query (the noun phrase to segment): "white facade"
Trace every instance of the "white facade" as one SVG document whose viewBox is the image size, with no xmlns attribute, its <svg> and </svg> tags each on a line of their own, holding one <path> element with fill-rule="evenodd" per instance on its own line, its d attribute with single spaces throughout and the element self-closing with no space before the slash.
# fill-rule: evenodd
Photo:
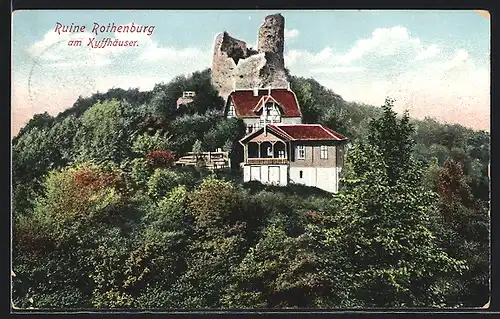
<svg viewBox="0 0 500 319">
<path fill-rule="evenodd" d="M 290 167 L 290 183 L 301 184 L 308 186 L 315 187 L 319 188 L 328 192 L 334 193 L 338 193 L 338 189 L 341 167 Z"/>
<path fill-rule="evenodd" d="M 264 184 L 270 184 L 280 186 L 287 186 L 288 182 L 288 165 L 247 165 L 249 164 L 243 166 L 244 174 L 244 182 L 255 181 L 259 181 Z"/>
<path fill-rule="evenodd" d="M 257 130 L 262 127 L 266 124 L 302 124 L 302 117 L 283 117 L 281 113 L 277 104 L 273 102 L 269 102 L 262 106 L 262 114 L 258 117 L 242 117 L 243 121 L 246 127 L 246 134 L 250 133 Z M 232 101 L 230 101 L 227 116 L 227 118 L 237 117 L 234 105 Z"/>
<path fill-rule="evenodd" d="M 236 115 L 234 105 L 232 101 L 231 101 L 227 115 L 228 120 L 230 118 L 236 117 Z"/>
<path fill-rule="evenodd" d="M 269 102 L 262 106 L 262 113 L 260 117 L 260 120 L 261 124 L 268 123 L 266 124 L 273 123 L 281 123 L 281 113 L 276 104 L 272 102 Z"/>
<path fill-rule="evenodd" d="M 331 167 L 327 168 L 315 167 L 290 167 L 287 165 L 247 165 L 249 164 L 243 166 L 244 174 L 244 182 L 258 181 L 264 184 L 268 184 L 280 186 L 286 186 L 290 183 L 295 184 L 301 184 L 312 187 L 316 187 L 325 191 L 332 193 L 337 193 L 338 190 L 341 167 Z"/>
</svg>

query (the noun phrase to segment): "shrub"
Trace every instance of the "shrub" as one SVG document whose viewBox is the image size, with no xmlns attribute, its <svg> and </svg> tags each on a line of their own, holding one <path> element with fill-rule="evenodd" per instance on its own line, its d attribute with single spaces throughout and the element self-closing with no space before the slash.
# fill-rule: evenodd
<svg viewBox="0 0 500 319">
<path fill-rule="evenodd" d="M 148 164 L 155 168 L 161 168 L 170 167 L 174 164 L 175 158 L 173 154 L 168 151 L 164 150 L 154 150 L 150 152 L 146 156 Z"/>
</svg>

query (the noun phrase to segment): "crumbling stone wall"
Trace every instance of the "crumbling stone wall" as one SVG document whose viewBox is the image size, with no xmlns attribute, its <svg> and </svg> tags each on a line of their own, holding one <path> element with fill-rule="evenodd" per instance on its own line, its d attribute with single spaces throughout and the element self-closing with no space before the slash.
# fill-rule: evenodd
<svg viewBox="0 0 500 319">
<path fill-rule="evenodd" d="M 219 34 L 215 39 L 212 63 L 212 83 L 219 92 L 219 95 L 226 100 L 228 96 L 232 91 L 234 87 L 237 89 L 250 89 L 254 87 L 260 87 L 287 88 L 287 83 L 284 62 L 284 17 L 280 14 L 274 14 L 266 17 L 258 32 L 258 46 L 257 50 L 248 47 L 244 41 L 233 38 L 226 32 Z"/>
<path fill-rule="evenodd" d="M 258 34 L 258 52 L 266 52 L 271 65 L 278 69 L 284 69 L 284 22 L 285 24 L 284 17 L 279 14 L 275 15 L 266 16 L 264 24 L 260 28 Z"/>
</svg>

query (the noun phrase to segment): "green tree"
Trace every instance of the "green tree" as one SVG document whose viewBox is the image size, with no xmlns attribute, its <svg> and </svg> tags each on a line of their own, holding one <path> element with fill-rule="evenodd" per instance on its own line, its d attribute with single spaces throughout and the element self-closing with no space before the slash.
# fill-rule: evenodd
<svg viewBox="0 0 500 319">
<path fill-rule="evenodd" d="M 48 112 L 43 112 L 45 113 L 38 114 L 34 114 L 32 118 L 30 120 L 18 133 L 14 138 L 13 141 L 15 142 L 17 138 L 21 137 L 22 136 L 29 131 L 34 128 L 42 129 L 50 127 L 53 123 L 55 118 L 51 116 Z"/>
<path fill-rule="evenodd" d="M 169 150 L 172 146 L 171 140 L 171 136 L 165 134 L 160 131 L 156 131 L 153 135 L 147 132 L 139 135 L 136 138 L 133 142 L 132 149 L 134 152 L 143 156 L 154 150 Z"/>
<path fill-rule="evenodd" d="M 152 199 L 158 200 L 163 197 L 176 187 L 183 184 L 185 177 L 181 174 L 174 171 L 171 169 L 159 168 L 155 169 L 147 184 L 147 193 Z"/>
<path fill-rule="evenodd" d="M 131 141 L 129 141 L 132 132 L 131 128 L 127 127 L 124 113 L 125 105 L 117 100 L 110 100 L 108 101 L 98 102 L 84 113 L 82 119 L 82 126 L 76 137 L 76 144 L 79 145 L 79 161 L 91 160 L 120 162 L 130 154 Z"/>
<path fill-rule="evenodd" d="M 412 137 L 413 128 L 409 121 L 409 116 L 406 111 L 400 120 L 397 119 L 397 115 L 393 110 L 393 106 L 394 100 L 388 98 L 382 108 L 384 112 L 382 117 L 372 120 L 370 124 L 371 130 L 368 136 L 368 141 L 379 153 L 382 157 L 383 161 L 386 166 L 386 172 L 389 179 L 390 183 L 397 183 L 400 179 L 405 177 L 414 164 L 412 158 L 412 153 L 415 142 Z"/>
<path fill-rule="evenodd" d="M 465 260 L 468 267 L 467 271 L 459 277 L 458 273 L 450 282 L 451 291 L 447 298 L 462 306 L 476 307 L 484 305 L 488 301 L 489 289 L 489 222 L 488 209 L 478 200 L 473 197 L 461 164 L 453 159 L 447 159 L 438 177 L 437 186 L 439 196 L 438 209 L 433 223 L 441 247 L 452 257 Z"/>
<path fill-rule="evenodd" d="M 300 308 L 317 306 L 315 298 L 317 291 L 321 289 L 322 273 L 318 271 L 318 257 L 313 250 L 314 243 L 308 233 L 295 237 L 289 237 L 281 227 L 269 226 L 264 232 L 262 238 L 256 246 L 252 248 L 237 267 L 232 276 L 232 281 L 222 298 L 223 306 L 229 308 Z"/>
<path fill-rule="evenodd" d="M 450 274 L 459 273 L 465 269 L 464 262 L 450 257 L 438 247 L 435 236 L 429 228 L 429 218 L 435 199 L 435 193 L 426 190 L 422 184 L 422 168 L 412 157 L 412 129 L 406 114 L 398 121 L 389 101 L 384 107 L 383 117 L 372 121 L 372 134 L 368 137 L 369 144 L 360 144 L 350 150 L 346 163 L 345 187 L 339 197 L 340 204 L 345 216 L 340 234 L 344 253 L 353 257 L 349 261 L 350 272 L 356 274 L 356 283 L 351 293 L 361 306 L 396 307 L 421 306 L 440 306 L 446 304 L 446 291 L 441 285 L 442 280 Z"/>
<path fill-rule="evenodd" d="M 243 198 L 241 194 L 231 183 L 211 178 L 206 178 L 189 197 L 187 206 L 193 221 L 193 230 L 192 241 L 187 250 L 186 270 L 172 288 L 172 294 L 176 295 L 175 304 L 182 308 L 216 308 L 221 306 L 220 297 L 228 281 L 231 268 L 241 260 L 243 251 L 247 248 L 244 237 L 246 225 L 241 219 L 244 214 L 242 202 Z"/>
<path fill-rule="evenodd" d="M 203 151 L 202 144 L 200 140 L 196 140 L 192 148 L 192 152 L 194 155 L 196 159 L 196 167 L 200 169 L 204 167 L 205 166 L 205 162 L 202 156 L 203 155 Z"/>
<path fill-rule="evenodd" d="M 12 176 L 13 198 L 13 214 L 28 213 L 32 211 L 35 197 L 43 193 L 43 185 L 45 177 L 50 170 L 59 168 L 63 164 L 58 158 L 57 146 L 51 140 L 50 128 L 46 127 L 41 129 L 35 127 L 25 133 L 13 142 L 12 149 Z"/>
<path fill-rule="evenodd" d="M 112 229 L 127 219 L 128 202 L 123 193 L 121 177 L 118 172 L 105 170 L 93 164 L 83 164 L 78 166 L 51 172 L 45 182 L 46 195 L 37 198 L 33 214 L 16 217 L 13 223 L 13 267 L 18 281 L 14 286 L 14 299 L 16 304 L 23 307 L 31 306 L 36 308 L 81 307 L 90 307 L 93 283 L 88 275 L 94 267 L 92 260 L 96 255 L 94 251 L 96 240 L 108 237 L 107 229 Z"/>
</svg>

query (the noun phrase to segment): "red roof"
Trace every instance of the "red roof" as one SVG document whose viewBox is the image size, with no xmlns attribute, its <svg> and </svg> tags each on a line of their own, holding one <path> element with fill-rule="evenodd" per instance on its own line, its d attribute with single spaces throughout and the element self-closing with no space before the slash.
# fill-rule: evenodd
<svg viewBox="0 0 500 319">
<path fill-rule="evenodd" d="M 347 138 L 325 126 L 318 124 L 268 124 L 267 127 L 269 132 L 270 132 L 286 141 L 345 141 Z M 239 141 L 241 143 L 245 143 L 254 137 L 262 134 L 264 129 L 263 127 L 249 134 Z"/>
<path fill-rule="evenodd" d="M 245 90 L 235 91 L 231 93 L 228 99 L 232 99 L 235 108 L 235 112 L 238 117 L 260 117 L 256 112 L 256 108 L 260 100 L 264 97 L 268 96 L 269 91 L 267 90 L 259 90 L 257 96 L 254 97 L 253 90 Z M 301 117 L 300 109 L 295 95 L 293 91 L 286 89 L 271 89 L 271 96 L 281 107 L 283 111 L 282 117 Z"/>
<path fill-rule="evenodd" d="M 272 124 L 267 126 L 275 131 L 275 132 L 288 138 L 294 140 L 330 140 L 337 141 L 346 140 L 346 137 L 334 131 L 329 128 L 319 124 L 295 124 L 273 125 Z"/>
</svg>

